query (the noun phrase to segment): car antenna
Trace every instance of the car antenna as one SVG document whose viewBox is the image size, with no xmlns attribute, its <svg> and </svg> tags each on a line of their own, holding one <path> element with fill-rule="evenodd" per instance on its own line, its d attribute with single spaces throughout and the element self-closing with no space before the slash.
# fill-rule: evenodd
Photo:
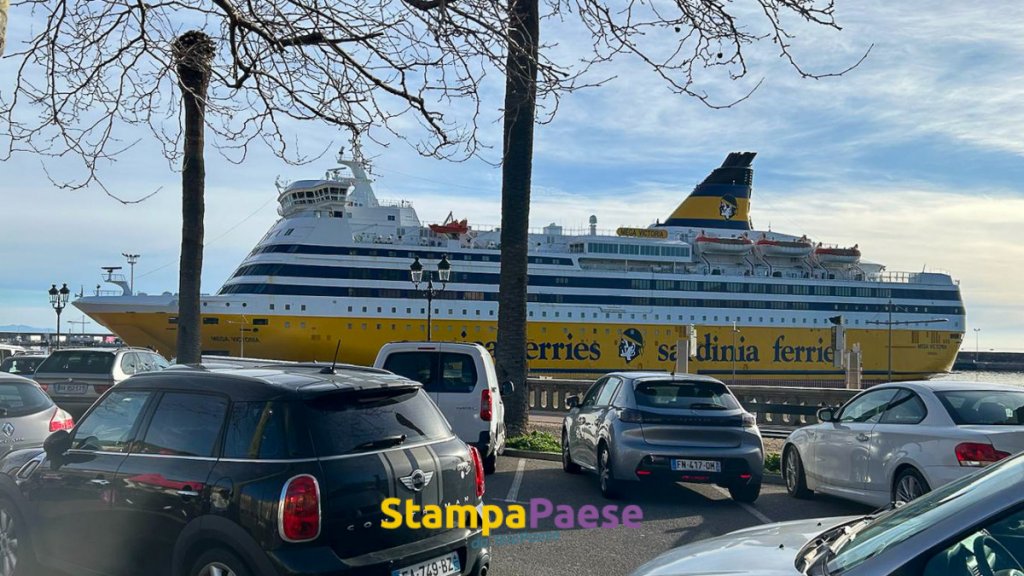
<svg viewBox="0 0 1024 576">
<path fill-rule="evenodd" d="M 336 349 L 332 363 L 331 367 L 325 367 L 319 371 L 322 374 L 335 374 L 335 368 L 337 361 L 338 354 L 340 350 L 341 340 L 339 339 L 337 344 Z"/>
</svg>

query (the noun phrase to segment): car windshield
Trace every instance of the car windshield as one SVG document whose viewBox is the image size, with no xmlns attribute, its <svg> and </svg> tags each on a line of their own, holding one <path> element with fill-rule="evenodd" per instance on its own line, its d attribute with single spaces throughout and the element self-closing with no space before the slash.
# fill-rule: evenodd
<svg viewBox="0 0 1024 576">
<path fill-rule="evenodd" d="M 94 351 L 58 351 L 51 354 L 37 369 L 38 374 L 61 373 L 110 374 L 114 363 L 115 356 L 112 352 Z"/>
<path fill-rule="evenodd" d="M 11 383 L 5 382 L 0 384 L 0 417 L 15 417 L 36 413 L 52 406 L 52 400 L 34 384 L 30 382 L 23 382 Z"/>
<path fill-rule="evenodd" d="M 1024 425 L 1024 391 L 994 390 L 937 391 L 937 396 L 953 420 L 958 425 Z"/>
<path fill-rule="evenodd" d="M 422 389 L 403 387 L 341 392 L 316 397 L 306 402 L 307 416 L 317 454 L 321 457 L 346 454 L 447 438 L 452 434 L 444 418 Z"/>
<path fill-rule="evenodd" d="M 905 505 L 882 514 L 848 538 L 842 541 L 827 564 L 828 573 L 834 575 L 840 574 L 857 566 L 863 562 L 891 547 L 900 544 L 929 526 L 960 514 L 994 493 L 1024 485 L 1024 455 L 1006 461 L 983 471 L 976 475 L 968 476 L 939 488 Z"/>
<path fill-rule="evenodd" d="M 740 408 L 739 404 L 724 385 L 716 382 L 648 380 L 638 382 L 634 390 L 637 405 L 643 407 L 714 410 L 726 410 Z"/>
</svg>

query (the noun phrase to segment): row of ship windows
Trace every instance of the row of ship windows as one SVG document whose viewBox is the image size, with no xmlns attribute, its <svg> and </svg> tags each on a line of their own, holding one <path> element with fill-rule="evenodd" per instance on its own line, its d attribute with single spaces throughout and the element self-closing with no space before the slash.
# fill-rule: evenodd
<svg viewBox="0 0 1024 576">
<path fill-rule="evenodd" d="M 267 246 L 258 247 L 251 252 L 250 256 L 266 253 L 284 253 L 330 255 L 344 255 L 397 258 L 407 258 L 411 260 L 417 257 L 438 260 L 445 254 L 450 261 L 469 261 L 500 262 L 500 257 L 495 249 L 494 254 L 449 253 L 440 251 L 407 251 L 351 247 L 287 244 L 275 244 Z M 573 265 L 573 259 L 530 256 L 529 264 Z"/>
<path fill-rule="evenodd" d="M 778 310 L 885 313 L 890 311 L 889 304 L 865 304 L 752 300 L 730 300 L 683 298 L 654 298 L 604 295 L 548 294 L 529 293 L 528 301 L 536 303 L 573 304 L 608 307 L 615 306 L 651 306 L 669 308 L 725 308 Z M 415 290 L 334 287 L 328 286 L 307 286 L 276 284 L 232 284 L 221 289 L 220 295 L 241 294 L 258 294 L 288 296 L 333 296 L 357 298 L 417 299 L 423 295 Z M 497 302 L 497 293 L 474 291 L 446 291 L 435 294 L 435 300 L 490 301 Z M 962 307 L 892 305 L 891 311 L 899 313 L 949 314 L 963 314 Z M 286 304 L 285 310 L 290 310 L 290 304 Z"/>
<path fill-rule="evenodd" d="M 762 316 L 757 321 L 762 324 L 773 325 L 823 325 L 830 328 L 832 324 L 826 319 L 813 319 L 810 323 L 806 317 L 799 322 L 797 318 L 790 319 L 769 317 L 767 323 Z M 256 318 L 250 324 L 254 326 L 267 326 L 270 319 L 263 318 Z M 698 317 L 690 315 L 688 323 L 708 322 L 709 316 Z M 205 325 L 219 325 L 219 318 L 203 318 Z M 421 323 L 416 325 L 406 324 L 404 329 L 409 330 L 418 327 L 421 331 L 425 329 L 425 325 Z M 590 329 L 594 335 L 598 334 L 603 329 L 582 327 L 577 326 L 576 331 Z M 603 328 L 605 335 L 611 334 L 613 330 L 617 334 L 622 334 L 622 329 Z M 919 343 L 920 337 L 920 331 L 913 331 L 912 343 Z M 294 323 L 298 329 L 304 329 L 308 326 L 306 320 Z M 733 321 L 740 322 L 743 318 L 724 316 L 726 323 Z M 293 327 L 293 321 L 283 321 L 283 328 L 289 328 Z M 673 335 L 677 328 L 663 330 L 666 336 Z M 370 324 L 365 322 L 359 324 L 360 329 L 365 330 L 369 328 Z M 573 327 L 560 327 L 562 333 L 570 333 Z M 490 332 L 496 332 L 496 325 L 492 324 L 485 328 Z M 168 324 L 177 324 L 177 317 L 169 317 Z M 474 332 L 481 332 L 484 327 L 477 325 L 472 327 Z M 462 336 L 465 337 L 470 327 L 461 327 Z M 380 331 L 384 327 L 384 323 L 376 323 L 375 328 Z M 952 326 L 946 326 L 947 329 L 959 327 L 959 322 L 955 322 Z M 540 326 L 541 333 L 547 333 L 548 327 Z M 861 320 L 855 320 L 849 325 L 861 325 Z M 355 323 L 347 323 L 347 329 L 354 329 Z M 397 329 L 397 325 L 392 323 L 389 328 L 393 331 Z M 680 315 L 678 319 L 683 322 L 687 321 L 685 316 Z M 711 322 L 719 322 L 719 316 L 714 316 Z M 754 322 L 753 317 L 746 317 L 749 324 Z M 658 329 L 652 329 L 654 337 L 658 335 Z M 434 314 L 440 314 L 440 309 L 434 309 Z M 446 330 L 453 331 L 453 326 L 449 325 Z M 426 310 L 421 308 L 420 313 L 425 314 Z M 933 333 L 932 341 L 937 337 Z"/>
<path fill-rule="evenodd" d="M 958 300 L 958 293 L 954 290 L 934 290 L 900 289 L 799 284 L 780 284 L 713 281 L 667 280 L 569 277 L 546 274 L 530 274 L 529 284 L 535 286 L 558 286 L 590 288 L 699 292 L 704 293 L 763 294 L 781 295 L 875 298 L 924 299 Z M 409 282 L 408 270 L 267 263 L 241 266 L 232 278 L 247 276 L 273 276 L 317 279 L 340 279 Z M 452 271 L 451 283 L 498 285 L 498 274 Z"/>
<path fill-rule="evenodd" d="M 649 320 L 660 321 L 664 315 L 664 321 L 673 321 L 673 314 L 595 313 L 578 312 L 575 317 L 580 320 L 597 319 L 614 320 L 636 320 Z M 743 316 L 719 315 L 686 315 L 678 314 L 674 319 L 680 322 L 743 322 Z M 831 325 L 830 320 L 823 318 L 785 318 L 767 317 L 767 324 L 796 324 Z M 215 316 L 204 316 L 202 321 L 204 325 L 218 325 L 221 319 Z M 528 318 L 549 318 L 548 311 L 528 311 Z M 269 318 L 255 318 L 249 323 L 254 326 L 268 326 Z M 482 316 L 481 310 L 461 309 L 461 316 Z M 457 309 L 447 308 L 447 316 L 457 316 Z M 766 323 L 765 316 L 757 316 L 757 323 L 762 324 Z M 551 314 L 550 318 L 562 318 L 561 313 L 556 311 Z M 849 325 L 861 325 L 861 320 L 853 318 Z M 754 316 L 746 316 L 746 323 L 755 323 Z M 443 308 L 433 308 L 433 314 L 441 315 Z M 573 312 L 567 312 L 563 318 L 574 319 Z M 398 307 L 390 307 L 391 314 L 398 314 Z M 369 307 L 363 306 L 360 312 L 369 314 Z M 426 307 L 417 309 L 420 315 L 426 314 Z M 178 318 L 170 316 L 169 323 L 176 324 Z M 486 316 L 495 317 L 495 311 L 491 308 Z M 376 313 L 384 313 L 384 307 L 376 307 Z M 405 313 L 412 314 L 414 309 L 406 306 Z M 877 321 L 865 321 L 866 324 L 878 325 Z M 347 306 L 347 311 L 352 314 L 354 306 Z M 291 304 L 284 304 L 285 310 L 291 310 Z M 275 310 L 275 304 L 270 304 L 270 309 Z M 301 310 L 306 311 L 306 306 L 301 304 Z M 287 328 L 291 322 L 286 322 Z"/>
<path fill-rule="evenodd" d="M 689 258 L 691 249 L 687 246 L 645 245 L 590 242 L 586 244 L 586 252 L 597 254 L 614 254 Z M 584 243 L 570 244 L 570 253 L 584 253 Z"/>
</svg>

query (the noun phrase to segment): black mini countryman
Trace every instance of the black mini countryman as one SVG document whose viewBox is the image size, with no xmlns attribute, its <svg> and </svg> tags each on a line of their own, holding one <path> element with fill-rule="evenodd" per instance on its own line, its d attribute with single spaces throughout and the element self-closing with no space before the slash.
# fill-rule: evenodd
<svg viewBox="0 0 1024 576">
<path fill-rule="evenodd" d="M 356 575 L 405 576 L 486 575 L 490 558 L 476 528 L 382 528 L 382 501 L 393 497 L 423 505 L 480 507 L 484 486 L 480 455 L 458 439 L 418 383 L 378 370 L 354 367 L 288 366 L 236 369 L 176 368 L 132 377 L 106 392 L 71 431 L 57 431 L 46 440 L 45 449 L 21 450 L 0 459 L 0 576 L 35 576 L 41 564 L 73 574 L 199 576 Z"/>
</svg>

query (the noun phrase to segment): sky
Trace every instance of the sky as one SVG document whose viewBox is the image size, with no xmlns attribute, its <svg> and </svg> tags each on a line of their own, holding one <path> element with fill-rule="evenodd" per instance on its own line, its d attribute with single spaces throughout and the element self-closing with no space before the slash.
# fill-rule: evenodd
<svg viewBox="0 0 1024 576">
<path fill-rule="evenodd" d="M 1024 98 L 1024 3 L 1015 0 L 980 3 L 865 0 L 836 2 L 841 32 L 799 27 L 792 44 L 797 57 L 811 71 L 832 72 L 846 68 L 871 46 L 870 55 L 858 68 L 839 78 L 801 79 L 767 45 L 749 49 L 750 74 L 737 82 L 714 72 L 698 74 L 696 87 L 718 102 L 728 102 L 762 83 L 747 101 L 720 111 L 673 92 L 639 62 L 626 56 L 596 69 L 594 78 L 611 78 L 605 85 L 564 96 L 552 121 L 536 128 L 531 227 L 555 223 L 582 230 L 593 213 L 602 229 L 647 225 L 667 215 L 730 151 L 756 151 L 752 217 L 754 225 L 840 245 L 859 244 L 866 260 L 883 263 L 891 271 L 944 271 L 959 281 L 969 317 L 964 349 L 1024 351 L 1024 305 L 1019 296 L 1024 270 Z M 60 191 L 49 182 L 40 159 L 25 155 L 0 163 L 0 195 L 3 213 L 0 258 L 6 268 L 0 279 L 0 324 L 54 325 L 45 291 L 55 282 L 90 291 L 100 282 L 100 266 L 125 264 L 121 252 L 141 253 L 135 274 L 137 290 L 152 293 L 176 290 L 180 224 L 180 177 L 159 154 L 159 149 L 142 141 L 101 174 L 109 189 L 131 198 L 158 191 L 142 204 L 122 205 L 98 190 Z M 424 222 L 442 221 L 449 211 L 479 227 L 500 222 L 500 85 L 483 88 L 481 139 L 492 147 L 477 158 L 458 163 L 422 158 L 404 142 L 364 143 L 364 153 L 372 158 L 378 198 L 412 200 Z M 241 167 L 212 153 L 208 155 L 204 292 L 215 292 L 277 217 L 275 180 L 313 179 L 332 166 L 330 155 L 306 166 L 291 166 L 256 148 Z M 559 43 L 554 54 L 565 59 L 587 46 L 583 34 L 566 23 L 545 21 L 541 36 Z M 326 126 L 307 123 L 300 131 L 311 147 L 344 145 L 349 136 Z M 0 62 L 0 94 L 8 89 L 15 69 L 8 58 Z M 82 320 L 72 308 L 63 320 Z M 59 176 L 64 166 L 46 165 Z"/>
</svg>

